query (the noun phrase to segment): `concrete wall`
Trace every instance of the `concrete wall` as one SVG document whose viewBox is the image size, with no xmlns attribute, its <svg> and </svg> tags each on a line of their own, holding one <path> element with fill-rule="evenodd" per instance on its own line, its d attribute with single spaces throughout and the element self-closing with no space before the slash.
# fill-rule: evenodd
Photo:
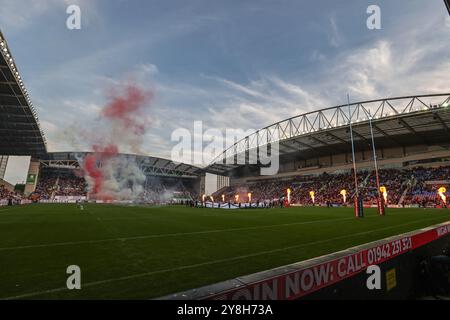
<svg viewBox="0 0 450 320">
<path fill-rule="evenodd" d="M 4 155 L 0 155 L 0 179 L 4 179 L 4 178 L 6 171 L 8 160 L 9 157 Z"/>
<path fill-rule="evenodd" d="M 15 186 L 4 180 L 0 178 L 0 186 L 3 186 L 6 190 L 10 191 L 14 191 L 14 188 Z"/>
<path fill-rule="evenodd" d="M 230 178 L 226 176 L 222 176 L 218 175 L 217 178 L 217 184 L 216 191 L 221 189 L 230 185 Z"/>
<path fill-rule="evenodd" d="M 319 165 L 321 160 L 327 164 L 327 157 L 318 158 L 300 161 L 292 161 L 289 163 L 284 163 L 280 165 L 280 169 L 278 174 L 272 176 L 232 177 L 230 181 L 230 185 L 242 184 L 249 180 L 291 177 L 301 175 L 320 174 L 325 172 L 330 173 L 348 171 L 353 168 L 351 154 L 343 154 L 333 155 L 331 159 L 330 165 Z M 403 167 L 405 163 L 413 161 L 426 161 L 419 166 L 428 166 L 450 165 L 450 151 L 441 147 L 431 146 L 416 146 L 408 148 L 394 148 L 378 149 L 377 154 L 378 164 L 380 168 L 399 168 Z M 368 150 L 363 153 L 359 152 L 357 158 L 357 170 L 372 170 L 374 166 L 372 151 Z M 435 159 L 445 159 L 438 163 Z M 428 165 L 426 160 L 430 160 Z"/>
</svg>

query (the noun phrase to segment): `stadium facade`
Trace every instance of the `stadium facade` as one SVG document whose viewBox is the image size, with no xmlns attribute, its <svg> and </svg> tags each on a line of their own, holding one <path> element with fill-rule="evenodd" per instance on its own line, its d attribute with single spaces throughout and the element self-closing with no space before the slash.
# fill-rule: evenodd
<svg viewBox="0 0 450 320">
<path fill-rule="evenodd" d="M 161 177 L 191 181 L 190 185 L 194 187 L 196 196 L 201 196 L 207 192 L 211 194 L 226 187 L 269 179 L 287 178 L 302 175 L 316 175 L 326 172 L 349 172 L 353 165 L 349 130 L 351 126 L 355 145 L 355 158 L 358 169 L 373 169 L 372 134 L 376 147 L 376 157 L 381 168 L 407 168 L 418 164 L 429 165 L 449 165 L 450 158 L 450 93 L 442 93 L 388 98 L 352 103 L 348 105 L 340 105 L 298 115 L 263 128 L 237 142 L 226 150 L 207 167 L 201 168 L 160 158 L 142 155 L 120 155 L 124 157 L 133 157 L 146 176 Z M 39 175 L 42 168 L 66 169 L 71 170 L 79 168 L 78 160 L 87 152 L 48 152 L 44 134 L 40 127 L 39 120 L 11 52 L 3 35 L 0 33 L 1 54 L 0 59 L 0 132 L 2 136 L 0 143 L 0 153 L 3 165 L 9 155 L 23 155 L 32 156 L 25 189 L 26 194 L 33 194 L 39 180 Z M 279 169 L 277 174 L 272 176 L 261 176 L 257 150 L 267 145 L 273 152 L 279 153 Z M 213 175 L 214 182 L 208 184 L 208 176 Z M 238 163 L 237 158 L 245 158 L 245 164 Z M 206 184 L 213 186 L 206 188 Z"/>
<path fill-rule="evenodd" d="M 46 154 L 46 142 L 44 134 L 40 127 L 39 120 L 36 112 L 9 47 L 3 35 L 0 30 L 0 99 L 0 134 L 3 138 L 0 142 L 0 155 L 29 155 L 39 157 Z"/>
<path fill-rule="evenodd" d="M 242 139 L 226 150 L 209 165 L 205 170 L 221 175 L 231 176 L 231 185 L 248 181 L 265 180 L 272 178 L 281 178 L 306 174 L 317 174 L 325 172 L 340 172 L 352 170 L 352 150 L 350 141 L 350 125 L 353 133 L 355 148 L 355 158 L 358 169 L 366 169 L 373 168 L 372 131 L 376 149 L 376 156 L 380 167 L 387 168 L 391 167 L 402 168 L 419 164 L 448 165 L 450 160 L 450 93 L 389 98 L 366 101 L 332 107 L 299 115 L 267 126 Z M 280 168 L 278 174 L 272 177 L 259 175 L 259 168 L 255 156 L 260 147 L 275 144 L 279 155 Z M 237 165 L 237 158 L 245 159 L 245 164 Z"/>
</svg>

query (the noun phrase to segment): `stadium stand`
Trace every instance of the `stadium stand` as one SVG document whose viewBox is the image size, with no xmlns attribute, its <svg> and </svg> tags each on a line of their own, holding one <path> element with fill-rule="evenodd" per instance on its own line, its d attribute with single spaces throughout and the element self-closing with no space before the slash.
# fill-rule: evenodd
<svg viewBox="0 0 450 320">
<path fill-rule="evenodd" d="M 17 66 L 7 43 L 1 31 L 0 32 L 0 97 L 0 119 L 8 119 L 8 121 L 0 121 L 0 133 L 2 137 L 0 141 L 0 155 L 11 155 L 42 156 L 46 154 L 46 141 L 35 110 L 26 89 Z"/>
<path fill-rule="evenodd" d="M 314 175 L 297 176 L 293 178 L 283 179 L 276 178 L 239 184 L 222 189 L 213 194 L 214 198 L 220 199 L 223 194 L 228 201 L 233 201 L 236 194 L 246 202 L 248 192 L 252 194 L 253 201 L 276 201 L 285 196 L 288 188 L 292 189 L 291 198 L 291 204 L 308 205 L 313 205 L 309 191 L 315 191 L 315 205 L 324 205 L 328 202 L 335 205 L 351 204 L 351 199 L 355 191 L 353 184 L 353 172 L 343 173 L 325 173 Z M 437 192 L 438 187 L 449 185 L 450 166 L 445 167 L 429 168 L 418 167 L 405 169 L 379 169 L 380 183 L 388 189 L 387 204 L 394 206 L 410 205 L 425 206 L 437 206 L 442 204 Z M 378 194 L 374 171 L 361 171 L 357 173 L 360 178 L 359 187 L 366 205 L 375 205 Z M 348 194 L 347 202 L 343 204 L 343 198 L 340 192 L 344 188 Z"/>
<path fill-rule="evenodd" d="M 37 201 L 41 200 L 56 201 L 65 201 L 69 199 L 77 199 L 88 196 L 88 187 L 84 178 L 77 174 L 77 169 L 64 168 L 58 167 L 43 167 L 40 171 L 39 179 L 35 191 L 30 197 Z M 154 204 L 170 202 L 175 203 L 192 200 L 196 196 L 192 184 L 187 181 L 172 177 L 156 176 L 147 176 L 144 186 L 145 190 L 139 197 L 139 201 L 145 203 L 154 203 Z"/>
<path fill-rule="evenodd" d="M 186 201 L 190 199 L 200 199 L 205 192 L 204 177 L 206 173 L 227 177 L 231 186 L 215 192 L 215 196 L 226 195 L 228 201 L 238 193 L 242 202 L 251 191 L 253 200 L 278 199 L 284 196 L 287 188 L 292 188 L 292 204 L 311 205 L 310 191 L 315 190 L 315 204 L 333 203 L 342 205 L 341 189 L 346 189 L 350 200 L 354 191 L 349 136 L 349 125 L 351 124 L 354 138 L 360 187 L 365 203 L 369 205 L 373 203 L 378 191 L 376 187 L 371 142 L 373 127 L 373 138 L 375 142 L 381 183 L 388 189 L 388 204 L 393 206 L 404 205 L 439 205 L 436 188 L 449 185 L 448 177 L 450 158 L 449 134 L 450 130 L 450 93 L 442 93 L 378 99 L 334 106 L 297 115 L 260 129 L 238 141 L 203 169 L 185 163 L 175 163 L 167 159 L 141 155 L 123 155 L 133 157 L 148 178 L 141 198 L 153 203 L 165 201 Z M 87 197 L 86 181 L 73 173 L 79 169 L 78 158 L 85 153 L 65 152 L 49 153 L 37 115 L 4 36 L 0 33 L 1 49 L 0 60 L 0 118 L 9 120 L 0 122 L 0 131 L 3 138 L 0 144 L 0 155 L 30 155 L 38 170 L 28 173 L 37 178 L 37 184 L 26 184 L 23 199 L 31 198 L 36 201 L 68 197 Z M 259 176 L 261 166 L 251 164 L 251 150 L 278 143 L 280 167 L 277 175 L 269 177 Z M 19 194 L 3 189 L 0 198 L 4 200 L 11 197 L 18 199 Z M 225 160 L 237 158 L 244 154 L 247 161 L 244 165 Z"/>
<path fill-rule="evenodd" d="M 34 195 L 37 195 L 41 199 L 49 200 L 54 198 L 56 196 L 86 196 L 86 182 L 83 178 L 75 176 L 74 170 L 68 169 L 58 169 L 44 168 L 41 169 L 39 178 Z"/>
<path fill-rule="evenodd" d="M 354 139 L 354 156 L 357 169 L 359 194 L 366 206 L 373 206 L 377 204 L 378 191 L 375 172 L 374 153 L 376 156 L 380 185 L 387 188 L 387 204 L 391 206 L 441 206 L 441 199 L 436 192 L 439 187 L 448 187 L 448 169 L 450 165 L 450 147 L 448 143 L 450 123 L 450 94 L 418 95 L 357 102 L 309 112 L 280 121 L 259 130 L 239 140 L 217 156 L 205 170 L 209 172 L 230 177 L 230 187 L 221 189 L 213 194 L 214 198 L 225 196 L 231 202 L 238 193 L 240 201 L 246 201 L 248 192 L 252 194 L 252 201 L 269 201 L 278 200 L 286 195 L 286 189 L 291 188 L 291 205 L 312 205 L 310 191 L 314 191 L 315 205 L 333 204 L 343 205 L 343 197 L 339 194 L 342 189 L 347 190 L 347 205 L 353 205 L 352 198 L 355 192 L 352 147 L 350 136 L 350 123 Z M 256 154 L 261 148 L 273 150 L 278 153 L 278 172 L 271 176 L 261 176 L 261 168 L 265 166 L 257 162 Z M 236 159 L 245 159 L 243 163 L 237 163 Z"/>
<path fill-rule="evenodd" d="M 21 203 L 22 197 L 18 192 L 8 190 L 4 185 L 0 185 L 0 205 L 15 204 Z M 10 202 L 11 200 L 11 204 Z"/>
</svg>

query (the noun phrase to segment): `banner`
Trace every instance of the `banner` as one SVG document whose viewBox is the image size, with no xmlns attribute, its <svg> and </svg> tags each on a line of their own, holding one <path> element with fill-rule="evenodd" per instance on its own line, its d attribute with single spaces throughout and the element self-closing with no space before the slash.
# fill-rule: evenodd
<svg viewBox="0 0 450 320">
<path fill-rule="evenodd" d="M 204 207 L 209 208 L 231 209 L 250 208 L 264 208 L 268 206 L 268 205 L 263 202 L 257 203 L 242 203 L 238 204 L 232 203 L 218 203 L 214 202 L 214 203 L 208 201 L 204 203 Z M 203 203 L 199 202 L 198 201 L 198 206 L 201 207 Z"/>
</svg>

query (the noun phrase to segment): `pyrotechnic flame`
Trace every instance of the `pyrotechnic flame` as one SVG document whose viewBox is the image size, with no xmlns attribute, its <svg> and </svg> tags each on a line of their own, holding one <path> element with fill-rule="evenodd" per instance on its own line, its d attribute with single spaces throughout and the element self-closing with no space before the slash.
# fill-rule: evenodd
<svg viewBox="0 0 450 320">
<path fill-rule="evenodd" d="M 291 190 L 289 187 L 287 190 L 287 199 L 289 204 L 291 201 L 290 197 L 291 191 Z"/>
<path fill-rule="evenodd" d="M 214 201 L 214 200 L 213 196 L 210 196 L 210 199 L 213 203 Z"/>
<path fill-rule="evenodd" d="M 315 203 L 315 192 L 314 191 L 310 191 L 309 193 L 313 203 Z"/>
<path fill-rule="evenodd" d="M 250 204 L 251 202 L 251 198 L 252 194 L 250 193 L 248 193 L 248 200 Z"/>
<path fill-rule="evenodd" d="M 438 193 L 444 203 L 445 205 L 446 203 L 446 194 L 445 196 L 446 191 L 447 191 L 445 187 L 441 187 L 438 189 Z"/>
<path fill-rule="evenodd" d="M 343 202 L 345 203 L 346 202 L 346 198 L 347 192 L 345 189 L 343 189 L 340 191 L 340 195 L 341 194 L 343 198 Z"/>
<path fill-rule="evenodd" d="M 238 202 L 239 200 L 239 195 L 235 195 L 235 201 Z"/>
<path fill-rule="evenodd" d="M 387 190 L 385 186 L 381 186 L 380 188 L 380 192 L 382 193 L 384 200 L 385 203 L 387 203 Z"/>
<path fill-rule="evenodd" d="M 222 197 L 222 202 L 225 202 L 225 195 L 220 196 Z"/>
<path fill-rule="evenodd" d="M 204 193 L 202 196 L 202 202 L 205 202 L 206 195 Z"/>
</svg>

